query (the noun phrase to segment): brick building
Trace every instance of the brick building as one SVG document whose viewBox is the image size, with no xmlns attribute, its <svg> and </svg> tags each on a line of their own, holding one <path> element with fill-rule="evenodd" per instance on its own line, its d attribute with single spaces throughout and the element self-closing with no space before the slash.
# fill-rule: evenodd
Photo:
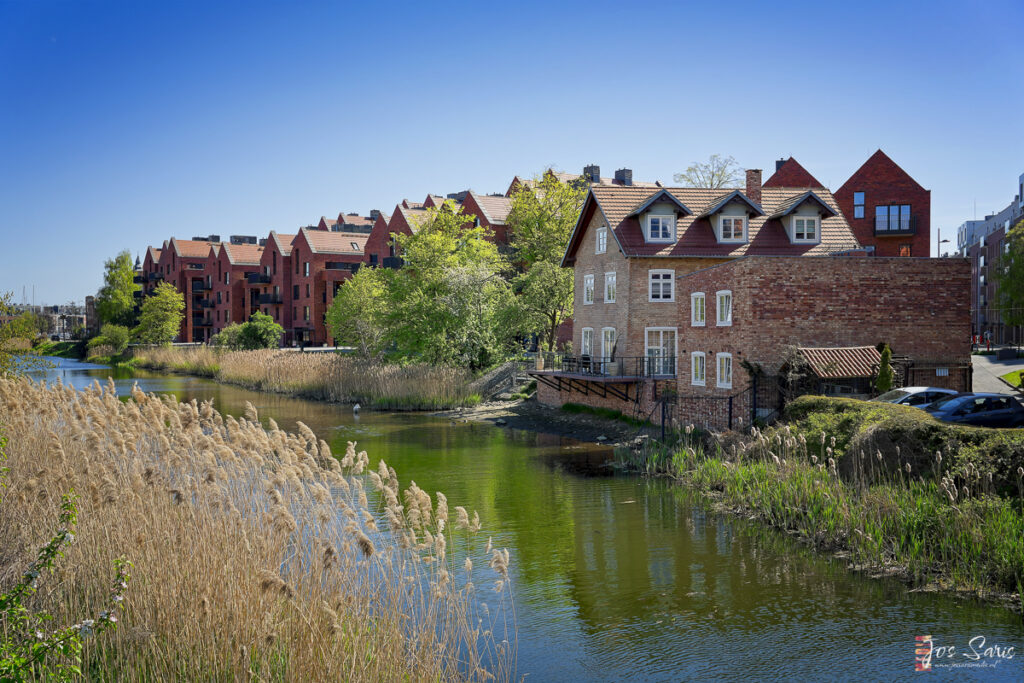
<svg viewBox="0 0 1024 683">
<path fill-rule="evenodd" d="M 248 308 L 247 316 L 257 311 L 270 316 L 285 329 L 283 344 L 290 345 L 293 339 L 293 320 L 289 294 L 292 284 L 291 251 L 296 234 L 284 234 L 271 231 L 263 246 L 258 271 L 247 276 L 245 287 L 246 291 L 244 299 Z"/>
<path fill-rule="evenodd" d="M 213 285 L 209 295 L 213 305 L 213 330 L 215 335 L 230 324 L 247 322 L 251 312 L 246 300 L 248 275 L 259 273 L 263 247 L 250 242 L 240 243 L 230 242 L 212 246 L 210 252 L 212 281 Z"/>
<path fill-rule="evenodd" d="M 786 346 L 843 347 L 887 342 L 921 368 L 933 363 L 960 363 L 967 354 L 966 310 L 955 302 L 967 286 L 967 265 L 951 260 L 855 258 L 864 253 L 832 194 L 791 165 L 780 181 L 762 187 L 758 169 L 748 170 L 745 189 L 656 188 L 592 185 L 562 264 L 575 270 L 574 357 L 544 357 L 537 371 L 539 401 L 550 404 L 581 402 L 648 416 L 666 394 L 726 399 L 747 388 L 740 361 L 749 359 L 770 371 L 778 370 Z M 797 187 L 781 187 L 782 182 L 799 182 Z"/>
<path fill-rule="evenodd" d="M 160 280 L 168 282 L 183 294 L 185 303 L 184 316 L 177 340 L 184 342 L 207 342 L 212 335 L 213 324 L 212 305 L 209 294 L 213 284 L 212 273 L 211 246 L 219 245 L 219 237 L 214 235 L 207 238 L 196 238 L 189 240 L 170 239 L 161 250 L 149 249 L 141 272 L 150 286 L 149 293 Z M 156 260 L 154 269 L 154 255 Z"/>
<path fill-rule="evenodd" d="M 326 327 L 325 316 L 339 287 L 354 274 L 366 260 L 366 245 L 369 237 L 367 233 L 328 232 L 303 228 L 294 239 L 290 257 L 292 268 L 290 296 L 295 343 L 303 345 L 333 345 L 333 339 Z"/>
<path fill-rule="evenodd" d="M 931 253 L 930 228 L 930 191 L 925 189 L 882 151 L 878 150 L 836 191 L 835 198 L 859 242 L 865 247 L 872 248 L 877 256 L 929 257 Z"/>
</svg>

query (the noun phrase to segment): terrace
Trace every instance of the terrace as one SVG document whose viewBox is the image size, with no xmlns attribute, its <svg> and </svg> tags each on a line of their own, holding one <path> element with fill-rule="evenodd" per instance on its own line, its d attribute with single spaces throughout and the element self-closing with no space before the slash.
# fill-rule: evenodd
<svg viewBox="0 0 1024 683">
<path fill-rule="evenodd" d="M 625 400 L 631 400 L 628 386 L 619 386 L 639 383 L 644 380 L 670 380 L 676 377 L 676 356 L 633 356 L 599 357 L 584 354 L 577 356 L 543 352 L 538 354 L 534 367 L 526 369 L 529 375 L 557 390 L 574 390 L 585 394 L 593 392 L 605 396 L 611 394 Z"/>
</svg>

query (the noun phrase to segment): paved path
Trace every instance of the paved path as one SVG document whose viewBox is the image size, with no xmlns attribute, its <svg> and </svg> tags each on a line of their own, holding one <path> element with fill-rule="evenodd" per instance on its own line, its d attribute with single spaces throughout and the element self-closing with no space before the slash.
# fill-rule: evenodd
<svg viewBox="0 0 1024 683">
<path fill-rule="evenodd" d="M 1011 394 L 1016 393 L 1021 396 L 1021 392 L 1016 391 L 998 377 L 1014 370 L 1024 370 L 1024 359 L 1003 360 L 999 361 L 993 356 L 972 355 L 973 377 L 973 392 L 987 392 Z"/>
</svg>

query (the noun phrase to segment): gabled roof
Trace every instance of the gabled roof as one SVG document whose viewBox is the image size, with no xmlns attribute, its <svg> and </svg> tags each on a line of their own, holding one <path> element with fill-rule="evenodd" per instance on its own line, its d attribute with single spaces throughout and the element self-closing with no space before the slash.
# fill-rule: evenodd
<svg viewBox="0 0 1024 683">
<path fill-rule="evenodd" d="M 290 256 L 292 249 L 293 242 L 297 235 L 295 234 L 290 234 L 276 233 L 275 231 L 271 231 L 269 237 L 276 245 L 282 256 Z"/>
<path fill-rule="evenodd" d="M 206 241 L 180 240 L 172 237 L 169 245 L 174 251 L 179 258 L 205 258 L 209 256 L 210 252 L 211 243 Z"/>
<path fill-rule="evenodd" d="M 361 216 L 357 214 L 339 214 L 338 218 L 335 224 L 340 225 L 373 226 L 374 220 L 368 217 Z"/>
<path fill-rule="evenodd" d="M 223 250 L 228 260 L 231 265 L 259 265 L 265 247 L 251 244 L 238 244 L 224 243 Z"/>
<path fill-rule="evenodd" d="M 622 252 L 628 257 L 690 257 L 733 258 L 745 255 L 810 256 L 824 256 L 861 247 L 845 219 L 840 213 L 834 198 L 826 188 L 812 192 L 783 188 L 762 188 L 761 213 L 748 218 L 748 241 L 744 243 L 718 243 L 709 218 L 700 215 L 721 201 L 724 195 L 721 189 L 695 188 L 652 188 L 592 185 L 573 232 L 562 263 L 567 266 L 572 264 L 586 229 L 597 211 L 603 216 Z M 637 212 L 663 194 L 669 195 L 693 213 L 677 217 L 677 241 L 670 243 L 647 243 Z M 774 217 L 780 206 L 803 202 L 810 194 L 827 208 L 821 222 L 821 239 L 819 243 L 792 243 L 781 221 Z"/>
<path fill-rule="evenodd" d="M 837 192 L 841 194 L 848 184 L 858 178 L 861 173 L 872 175 L 882 172 L 886 174 L 887 180 L 891 186 L 894 173 L 898 178 L 897 183 L 902 182 L 924 191 L 923 187 L 880 149 L 879 149 L 863 164 L 850 177 Z M 856 190 L 861 188 L 852 188 Z"/>
<path fill-rule="evenodd" d="M 479 195 L 470 190 L 468 194 L 480 209 L 488 223 L 492 225 L 504 225 L 508 215 L 511 210 L 513 201 L 510 197 L 487 195 Z"/>
<path fill-rule="evenodd" d="M 650 197 L 641 202 L 628 216 L 638 216 L 645 211 L 652 205 L 659 202 L 668 202 L 673 204 L 677 207 L 679 211 L 685 215 L 692 215 L 693 211 L 688 208 L 678 197 L 664 189 L 662 189 L 650 195 Z"/>
<path fill-rule="evenodd" d="M 160 248 L 149 246 L 147 249 L 149 255 L 152 262 L 155 263 L 159 261 L 162 251 Z"/>
<path fill-rule="evenodd" d="M 331 232 L 302 228 L 301 233 L 313 254 L 334 254 L 363 255 L 368 237 L 367 233 Z"/>
<path fill-rule="evenodd" d="M 800 207 L 804 203 L 810 201 L 819 205 L 823 212 L 831 216 L 837 215 L 838 210 L 830 206 L 812 190 L 807 190 L 806 192 L 795 194 L 781 202 L 775 209 L 769 218 L 776 219 L 781 218 L 790 214 Z"/>
<path fill-rule="evenodd" d="M 764 182 L 762 187 L 814 188 L 822 188 L 822 184 L 791 156 L 777 169 L 775 173 Z"/>
<path fill-rule="evenodd" d="M 428 194 L 427 198 L 423 202 L 422 206 L 427 207 L 433 206 L 435 207 L 439 207 L 444 204 L 445 200 L 443 196 L 431 194 Z"/>
<path fill-rule="evenodd" d="M 764 216 L 764 212 L 760 205 L 749 198 L 745 194 L 739 190 L 733 190 L 712 201 L 712 203 L 700 213 L 698 217 L 705 217 L 710 216 L 716 213 L 733 201 L 738 201 L 747 205 L 755 214 Z"/>
<path fill-rule="evenodd" d="M 857 347 L 811 348 L 799 348 L 798 350 L 818 378 L 839 379 L 845 379 L 867 377 L 872 377 L 880 362 L 880 355 L 877 349 L 872 346 Z"/>
<path fill-rule="evenodd" d="M 419 227 L 427 221 L 429 213 L 427 209 L 422 207 L 422 205 L 417 204 L 407 208 L 401 205 L 396 208 L 396 213 L 399 213 L 413 232 L 417 231 Z"/>
</svg>

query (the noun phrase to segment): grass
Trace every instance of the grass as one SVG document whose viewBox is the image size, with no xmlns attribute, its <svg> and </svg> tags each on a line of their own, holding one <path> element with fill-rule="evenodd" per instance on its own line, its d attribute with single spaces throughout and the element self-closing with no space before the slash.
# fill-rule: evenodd
<svg viewBox="0 0 1024 683">
<path fill-rule="evenodd" d="M 472 374 L 462 369 L 417 364 L 405 366 L 372 364 L 350 357 L 329 353 L 301 353 L 277 350 L 245 351 L 217 351 L 208 347 L 180 348 L 170 347 L 135 351 L 134 367 L 201 376 L 254 389 L 313 399 L 360 404 L 367 407 L 392 410 L 438 410 L 478 404 L 481 398 L 472 385 Z"/>
<path fill-rule="evenodd" d="M 57 342 L 49 341 L 43 341 L 35 346 L 34 351 L 39 355 L 63 358 L 77 360 L 83 357 L 84 343 L 77 341 L 61 341 Z"/>
<path fill-rule="evenodd" d="M 651 426 L 651 423 L 625 414 L 620 411 L 607 408 L 590 406 L 582 404 L 572 403 L 564 403 L 561 408 L 565 412 L 572 414 L 587 414 L 606 419 L 620 421 L 630 425 L 639 427 L 644 426 Z"/>
<path fill-rule="evenodd" d="M 479 539 L 480 518 L 410 484 L 403 489 L 394 470 L 382 462 L 370 469 L 368 456 L 352 444 L 339 456 L 300 422 L 297 433 L 285 433 L 270 419 L 265 429 L 251 405 L 242 420 L 217 413 L 209 403 L 187 403 L 134 391 L 129 401 L 121 401 L 111 385 L 83 390 L 0 379 L 0 428 L 8 437 L 5 484 L 0 497 L 0 592 L 20 578 L 41 545 L 52 535 L 62 495 L 73 490 L 79 496 L 76 538 L 53 573 L 39 578 L 42 588 L 29 608 L 55 615 L 42 629 L 74 623 L 107 600 L 114 558 L 123 556 L 134 565 L 116 630 L 85 641 L 83 677 L 98 680 L 480 680 L 513 677 L 514 631 L 503 631 L 504 605 L 510 609 L 506 554 Z M 473 583 L 488 591 L 489 613 L 475 607 Z"/>
<path fill-rule="evenodd" d="M 1021 387 L 1021 371 L 1013 371 L 1000 376 L 1004 380 L 1008 382 L 1011 386 L 1019 388 Z"/>
</svg>

